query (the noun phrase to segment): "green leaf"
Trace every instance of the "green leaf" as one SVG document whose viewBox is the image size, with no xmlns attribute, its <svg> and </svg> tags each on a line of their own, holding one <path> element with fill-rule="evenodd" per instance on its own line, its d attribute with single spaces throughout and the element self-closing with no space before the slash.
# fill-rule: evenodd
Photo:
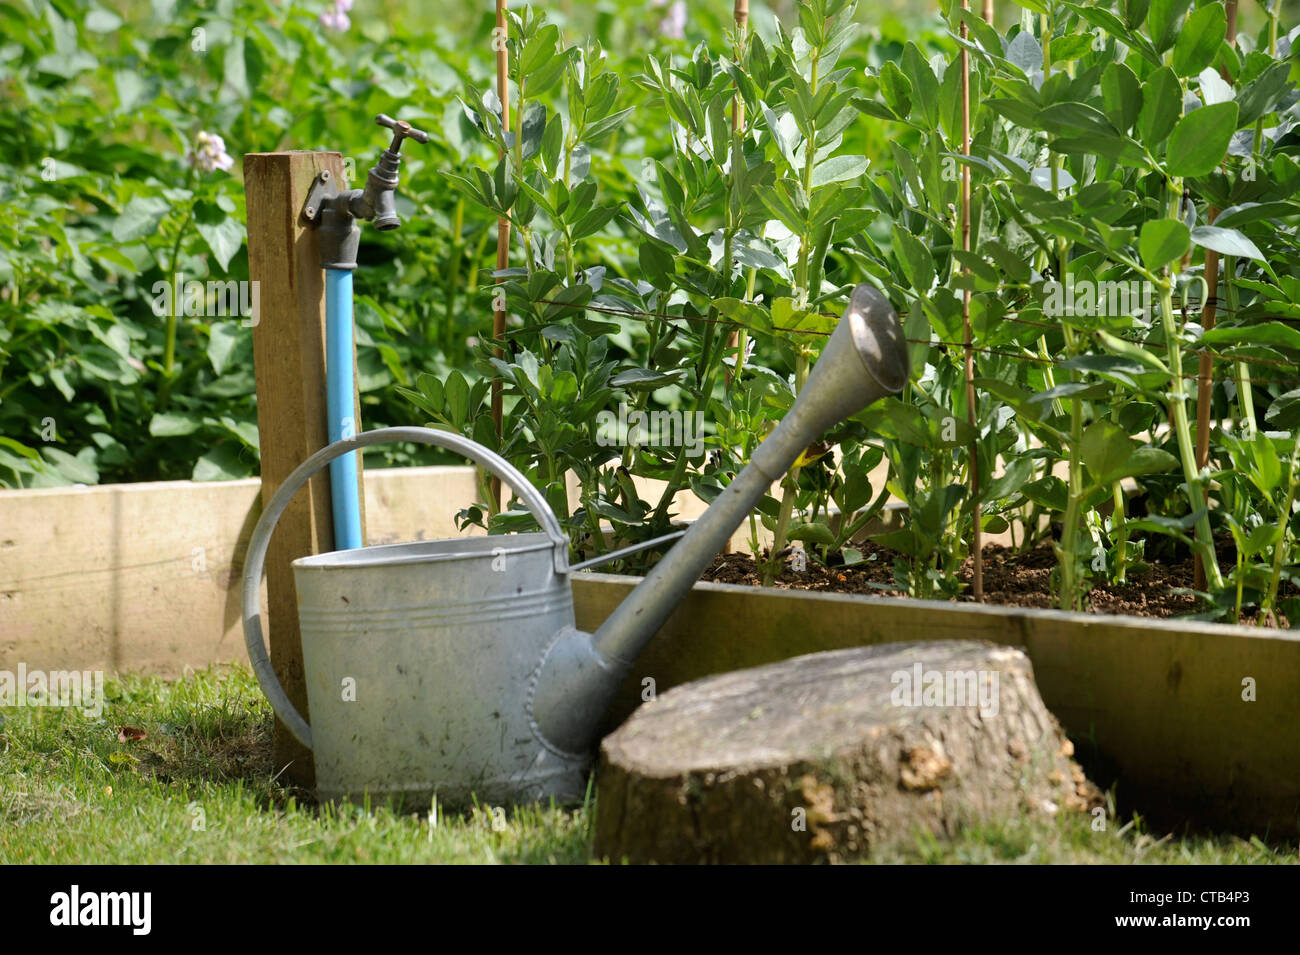
<svg viewBox="0 0 1300 955">
<path fill-rule="evenodd" d="M 202 425 L 202 418 L 198 415 L 182 412 L 172 412 L 155 413 L 149 423 L 149 434 L 156 437 L 174 437 L 192 434 L 199 430 Z"/>
<path fill-rule="evenodd" d="M 810 184 L 815 189 L 826 184 L 859 178 L 865 173 L 869 162 L 864 156 L 840 155 L 826 159 L 814 167 Z"/>
<path fill-rule="evenodd" d="M 1022 30 L 1009 43 L 1006 52 L 1007 60 L 1026 74 L 1042 70 L 1043 62 L 1043 54 L 1041 46 L 1031 32 Z"/>
<path fill-rule="evenodd" d="M 195 218 L 195 227 L 207 245 L 223 271 L 228 271 L 230 261 L 243 245 L 244 237 L 244 230 L 238 222 L 230 217 L 224 215 L 214 222 Z"/>
<path fill-rule="evenodd" d="M 1227 326 L 1218 326 L 1203 332 L 1200 340 L 1203 345 L 1214 346 L 1234 346 L 1255 344 L 1300 349 L 1300 330 L 1280 322 L 1268 322 L 1255 325 Z"/>
<path fill-rule="evenodd" d="M 1098 331 L 1094 333 L 1100 342 L 1112 353 L 1131 359 L 1153 371 L 1166 375 L 1170 374 L 1169 370 L 1160 359 L 1136 343 L 1123 339 L 1104 331 Z"/>
<path fill-rule="evenodd" d="M 1049 143 L 1052 150 L 1065 155 L 1093 153 L 1129 165 L 1145 165 L 1145 154 L 1139 145 L 1129 138 L 1112 134 L 1108 136 L 1090 133 L 1082 136 L 1056 138 Z"/>
<path fill-rule="evenodd" d="M 250 86 L 245 55 L 245 46 L 241 38 L 235 38 L 228 44 L 223 57 L 223 76 L 219 98 L 225 99 L 234 98 L 240 100 L 248 100 L 250 93 Z"/>
<path fill-rule="evenodd" d="M 652 242 L 642 241 L 638 249 L 638 260 L 640 268 L 647 281 L 651 282 L 657 288 L 668 288 L 672 282 L 675 271 L 675 258 Z"/>
<path fill-rule="evenodd" d="M 1039 114 L 1039 122 L 1043 128 L 1053 132 L 1076 130 L 1095 135 L 1115 138 L 1117 132 L 1105 115 L 1094 107 L 1079 102 L 1060 102 L 1044 108 Z"/>
<path fill-rule="evenodd" d="M 982 251 L 990 256 L 994 261 L 1007 275 L 1014 282 L 1027 282 L 1031 276 L 1030 263 L 1022 256 L 1016 255 L 999 241 L 992 239 L 983 242 Z"/>
<path fill-rule="evenodd" d="M 1290 61 L 1275 62 L 1248 83 L 1236 98 L 1242 110 L 1238 122 L 1242 125 L 1251 123 L 1276 108 L 1291 88 L 1289 81 Z"/>
<path fill-rule="evenodd" d="M 1214 221 L 1215 226 L 1228 227 L 1236 227 L 1260 220 L 1292 216 L 1300 212 L 1300 207 L 1292 202 L 1274 201 L 1265 203 L 1245 202 L 1227 208 L 1221 211 Z"/>
<path fill-rule="evenodd" d="M 1142 25 L 1145 20 L 1152 0 L 1120 0 L 1119 7 L 1123 15 L 1125 24 L 1131 29 L 1135 30 Z"/>
<path fill-rule="evenodd" d="M 1236 229 L 1215 226 L 1197 226 L 1191 230 L 1191 241 L 1197 245 L 1214 250 L 1225 256 L 1246 257 L 1265 261 L 1265 257 L 1253 241 Z"/>
<path fill-rule="evenodd" d="M 1300 388 L 1286 393 L 1273 399 L 1264 417 L 1277 428 L 1290 430 L 1300 424 Z"/>
<path fill-rule="evenodd" d="M 537 154 L 541 147 L 547 123 L 547 111 L 544 105 L 538 102 L 530 102 L 527 106 L 521 126 L 522 150 L 523 159 L 527 160 Z"/>
<path fill-rule="evenodd" d="M 1066 484 L 1061 478 L 1054 476 L 1048 476 L 1022 485 L 1021 491 L 1028 500 L 1041 506 L 1057 512 L 1064 512 L 1068 505 L 1069 492 Z"/>
<path fill-rule="evenodd" d="M 935 269 L 931 253 L 924 243 L 906 230 L 894 225 L 892 229 L 894 248 L 907 281 L 914 290 L 921 294 L 928 294 L 935 277 Z"/>
<path fill-rule="evenodd" d="M 1151 74 L 1142 86 L 1142 100 L 1137 123 L 1138 132 L 1142 143 L 1153 153 L 1171 132 L 1183 111 L 1183 92 L 1177 76 L 1171 68 L 1164 67 Z"/>
<path fill-rule="evenodd" d="M 159 84 L 150 78 L 143 77 L 137 72 L 126 70 L 114 72 L 114 84 L 117 92 L 120 112 L 128 113 L 157 96 L 160 89 Z"/>
<path fill-rule="evenodd" d="M 1171 66 L 1178 75 L 1184 77 L 1192 76 L 1211 65 L 1226 35 L 1226 18 L 1223 5 L 1219 3 L 1210 3 L 1190 13 L 1176 38 L 1172 55 Z"/>
<path fill-rule="evenodd" d="M 444 384 L 444 392 L 448 418 L 454 427 L 459 430 L 465 422 L 468 414 L 469 386 L 463 374 L 458 370 L 453 370 L 448 375 Z"/>
<path fill-rule="evenodd" d="M 1271 499 L 1281 481 L 1282 471 L 1281 462 L 1271 439 L 1261 431 L 1257 431 L 1252 440 L 1235 442 L 1229 445 L 1233 462 L 1239 471 L 1243 472 L 1267 499 Z"/>
<path fill-rule="evenodd" d="M 1157 53 L 1162 54 L 1173 45 L 1184 15 L 1191 3 L 1191 0 L 1151 0 L 1147 23 L 1147 32 Z"/>
<path fill-rule="evenodd" d="M 94 8 L 87 12 L 84 22 L 86 29 L 101 34 L 114 32 L 122 26 L 123 20 L 117 14 L 102 8 Z"/>
<path fill-rule="evenodd" d="M 1238 106 L 1234 101 L 1200 107 L 1183 117 L 1178 123 L 1169 139 L 1166 168 L 1170 175 L 1184 177 L 1206 176 L 1213 172 L 1224 159 L 1233 134 L 1237 128 Z"/>
<path fill-rule="evenodd" d="M 1139 241 L 1139 251 L 1142 260 L 1149 270 L 1156 272 L 1170 262 L 1182 257 L 1190 247 L 1190 232 L 1183 222 L 1170 219 L 1151 219 L 1143 225 Z"/>
<path fill-rule="evenodd" d="M 1254 555 L 1262 553 L 1281 539 L 1283 530 L 1280 524 L 1266 522 L 1255 527 L 1251 532 L 1244 545 L 1244 549 L 1248 555 Z"/>
<path fill-rule="evenodd" d="M 925 126 L 934 129 L 938 124 L 939 82 L 930 67 L 927 59 L 914 42 L 909 41 L 905 47 L 900 61 L 902 70 L 910 82 L 913 102 L 920 111 Z"/>
<path fill-rule="evenodd" d="M 1118 478 L 1110 476 L 1123 469 L 1132 452 L 1132 442 L 1128 435 L 1119 425 L 1107 420 L 1098 420 L 1089 425 L 1083 432 L 1078 449 L 1079 456 L 1096 484 L 1106 484 Z M 1127 476 L 1119 473 L 1118 477 Z"/>
<path fill-rule="evenodd" d="M 1103 72 L 1101 79 L 1101 88 L 1106 115 L 1114 127 L 1122 132 L 1127 132 L 1137 120 L 1142 104 L 1142 93 L 1140 81 L 1132 69 L 1122 63 L 1110 63 Z"/>
<path fill-rule="evenodd" d="M 41 449 L 43 455 L 55 468 L 59 475 L 73 483 L 93 485 L 99 482 L 99 473 L 93 462 L 93 448 L 88 447 L 75 456 L 55 447 L 46 447 Z"/>
<path fill-rule="evenodd" d="M 915 558 L 921 556 L 926 546 L 912 529 L 904 529 L 870 536 L 871 541 L 887 549 L 896 551 L 910 557 Z"/>
<path fill-rule="evenodd" d="M 211 328 L 207 352 L 208 358 L 216 375 L 220 376 L 225 373 L 227 361 L 241 339 L 240 327 L 234 322 L 215 322 Z"/>
<path fill-rule="evenodd" d="M 627 108 L 614 113 L 588 125 L 583 131 L 583 140 L 589 144 L 598 142 L 615 129 L 625 124 L 629 115 L 633 113 L 633 108 Z"/>
<path fill-rule="evenodd" d="M 787 536 L 789 540 L 796 540 L 815 543 L 830 547 L 836 543 L 835 538 L 827 525 L 820 523 L 803 523 L 790 530 Z"/>
<path fill-rule="evenodd" d="M 251 468 L 251 458 L 246 462 L 240 445 L 235 442 L 225 440 L 198 459 L 192 473 L 192 481 L 218 481 L 239 479 L 247 476 Z"/>
<path fill-rule="evenodd" d="M 536 97 L 545 93 L 560 80 L 564 73 L 570 57 L 561 53 L 548 60 L 528 78 L 527 90 L 530 95 Z"/>
<path fill-rule="evenodd" d="M 592 287 L 583 283 L 559 288 L 552 296 L 552 300 L 543 314 L 544 321 L 551 322 L 561 317 L 570 315 L 577 316 L 583 314 L 582 309 L 591 299 L 594 293 Z"/>
<path fill-rule="evenodd" d="M 1052 63 L 1072 61 L 1081 57 L 1088 53 L 1093 44 L 1093 36 L 1087 33 L 1071 34 L 1054 37 L 1050 46 L 1050 54 Z"/>
<path fill-rule="evenodd" d="M 519 59 L 518 69 L 526 76 L 534 72 L 549 61 L 554 56 L 559 35 L 558 27 L 553 24 L 547 24 L 534 35 L 525 45 Z"/>
<path fill-rule="evenodd" d="M 654 390 L 677 381 L 681 373 L 676 370 L 668 372 L 645 368 L 631 368 L 623 371 L 611 377 L 609 383 L 611 387 L 632 390 Z"/>
<path fill-rule="evenodd" d="M 1040 109 L 1032 103 L 1019 99 L 1008 97 L 993 97 L 985 101 L 985 105 L 1010 122 L 1023 128 L 1032 129 L 1037 127 Z"/>
<path fill-rule="evenodd" d="M 1180 462 L 1176 456 L 1161 449 L 1150 447 L 1145 447 L 1135 450 L 1124 467 L 1124 473 L 1110 479 L 1117 480 L 1123 477 L 1135 477 L 1153 473 L 1162 473 L 1178 467 Z"/>
<path fill-rule="evenodd" d="M 120 243 L 132 241 L 155 232 L 158 224 L 171 207 L 165 199 L 157 196 L 135 196 L 128 203 L 112 227 L 113 238 Z"/>
<path fill-rule="evenodd" d="M 772 320 L 766 307 L 757 304 L 748 302 L 735 298 L 722 298 L 714 301 L 714 305 L 718 312 L 730 321 L 737 322 L 754 331 L 770 332 L 772 328 Z"/>
<path fill-rule="evenodd" d="M 896 116 L 906 119 L 912 110 L 912 84 L 896 63 L 888 59 L 881 68 L 879 74 L 880 87 L 886 102 Z"/>
</svg>

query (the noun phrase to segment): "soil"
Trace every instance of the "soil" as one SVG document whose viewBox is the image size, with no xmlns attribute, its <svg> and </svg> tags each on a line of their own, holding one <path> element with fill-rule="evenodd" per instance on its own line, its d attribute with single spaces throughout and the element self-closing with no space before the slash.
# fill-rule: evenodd
<svg viewBox="0 0 1300 955">
<path fill-rule="evenodd" d="M 1189 591 L 1193 588 L 1194 560 L 1189 553 L 1168 558 L 1148 560 L 1130 569 L 1124 585 L 1097 583 L 1085 597 L 1084 610 L 1095 613 L 1167 618 L 1203 613 L 1208 609 L 1201 599 Z M 985 603 L 1007 606 L 1054 609 L 1059 606 L 1051 578 L 1057 561 L 1049 543 L 1024 553 L 996 544 L 983 548 L 983 582 Z M 894 585 L 893 563 L 898 553 L 866 541 L 856 547 L 864 554 L 862 563 L 826 566 L 808 558 L 804 572 L 794 572 L 788 559 L 774 584 L 777 588 L 879 596 L 908 596 Z M 700 578 L 707 581 L 758 586 L 761 580 L 752 557 L 749 553 L 720 554 Z M 1225 576 L 1236 566 L 1231 538 L 1217 543 L 1220 566 Z M 965 559 L 957 576 L 965 586 L 958 600 L 969 601 L 973 558 Z M 1257 611 L 1243 607 L 1240 623 L 1257 624 Z M 1279 597 L 1297 594 L 1296 589 L 1284 581 Z M 1277 626 L 1289 627 L 1287 619 L 1278 614 Z"/>
</svg>

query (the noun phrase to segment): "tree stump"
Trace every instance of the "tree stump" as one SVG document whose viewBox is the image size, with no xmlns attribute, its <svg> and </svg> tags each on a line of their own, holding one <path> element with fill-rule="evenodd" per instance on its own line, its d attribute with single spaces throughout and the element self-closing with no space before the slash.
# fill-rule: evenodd
<svg viewBox="0 0 1300 955">
<path fill-rule="evenodd" d="M 1028 658 L 1020 650 L 974 642 L 947 641 L 889 644 L 807 655 L 770 665 L 723 674 L 677 687 L 641 707 L 601 745 L 595 853 L 614 861 L 673 863 L 794 863 L 851 861 L 886 846 L 913 842 L 923 830 L 941 839 L 978 820 L 1030 812 L 1083 811 L 1101 803 L 1100 795 L 1071 758 L 1073 747 L 1039 697 Z"/>
</svg>

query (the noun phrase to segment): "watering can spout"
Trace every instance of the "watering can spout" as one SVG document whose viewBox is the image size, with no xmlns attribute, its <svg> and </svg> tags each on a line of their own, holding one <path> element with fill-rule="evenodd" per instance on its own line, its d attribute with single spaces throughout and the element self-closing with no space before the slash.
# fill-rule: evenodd
<svg viewBox="0 0 1300 955">
<path fill-rule="evenodd" d="M 800 396 L 775 430 L 758 446 L 749 463 L 630 595 L 615 610 L 593 636 L 569 629 L 558 634 L 532 678 L 529 705 L 538 735 L 564 752 L 580 753 L 594 743 L 608 703 L 641 652 L 723 546 L 769 489 L 825 430 L 885 396 L 899 392 L 910 374 L 906 344 L 898 316 L 886 297 L 872 285 L 857 285 L 847 308 L 818 359 Z"/>
</svg>

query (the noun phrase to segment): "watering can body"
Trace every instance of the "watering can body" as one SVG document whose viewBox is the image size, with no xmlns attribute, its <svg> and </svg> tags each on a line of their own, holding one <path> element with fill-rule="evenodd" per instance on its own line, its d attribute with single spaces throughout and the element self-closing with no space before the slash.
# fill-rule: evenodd
<svg viewBox="0 0 1300 955">
<path fill-rule="evenodd" d="M 907 350 L 896 314 L 885 297 L 871 286 L 859 285 L 798 399 L 744 468 L 594 635 L 576 630 L 571 592 L 568 538 L 544 498 L 511 464 L 462 435 L 414 427 L 378 429 L 338 441 L 308 457 L 272 495 L 251 537 L 242 581 L 245 642 L 259 683 L 288 730 L 314 752 L 319 796 L 326 799 L 388 799 L 405 808 L 424 809 L 435 795 L 443 804 L 514 803 L 546 799 L 569 803 L 582 797 L 602 718 L 639 654 L 715 555 L 773 484 L 827 428 L 906 384 Z M 296 711 L 271 667 L 263 635 L 259 593 L 270 535 L 293 496 L 315 473 L 343 454 L 388 441 L 413 441 L 459 452 L 508 485 L 537 521 L 542 532 L 364 547 L 301 558 L 293 563 L 311 725 Z"/>
<path fill-rule="evenodd" d="M 519 534 L 386 545 L 322 554 L 293 562 L 318 790 L 323 799 L 386 800 L 410 809 L 427 809 L 435 793 L 441 803 L 467 805 L 472 797 L 491 804 L 542 799 L 580 800 L 585 788 L 586 757 L 541 744 L 527 702 L 533 672 L 558 633 L 574 628 L 574 609 L 568 577 L 555 573 L 552 542 L 543 534 Z"/>
</svg>

